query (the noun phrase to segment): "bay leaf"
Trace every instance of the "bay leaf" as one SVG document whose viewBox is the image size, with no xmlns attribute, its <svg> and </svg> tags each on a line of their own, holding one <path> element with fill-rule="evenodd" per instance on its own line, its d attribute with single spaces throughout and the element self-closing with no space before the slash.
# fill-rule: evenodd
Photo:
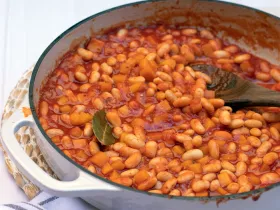
<svg viewBox="0 0 280 210">
<path fill-rule="evenodd" d="M 110 145 L 114 143 L 115 143 L 115 139 L 113 135 L 113 130 L 109 123 L 107 122 L 106 118 L 106 114 L 105 110 L 100 110 L 95 113 L 92 122 L 92 126 L 94 134 L 98 140 L 102 145 Z"/>
</svg>

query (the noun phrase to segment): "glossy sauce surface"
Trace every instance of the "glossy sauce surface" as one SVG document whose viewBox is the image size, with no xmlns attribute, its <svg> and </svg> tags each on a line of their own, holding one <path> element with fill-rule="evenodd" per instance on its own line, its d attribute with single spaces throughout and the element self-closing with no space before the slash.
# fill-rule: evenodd
<svg viewBox="0 0 280 210">
<path fill-rule="evenodd" d="M 215 37 L 211 32 L 206 30 L 170 28 L 166 26 L 153 26 L 146 28 L 119 29 L 99 37 L 93 37 L 83 48 L 79 48 L 67 53 L 47 80 L 41 91 L 40 106 L 38 112 L 41 124 L 55 144 L 68 156 L 92 172 L 118 183 L 141 190 L 178 196 L 205 196 L 241 193 L 280 181 L 279 157 L 280 147 L 280 115 L 277 108 L 264 108 L 257 111 L 240 110 L 233 114 L 230 107 L 225 107 L 222 99 L 215 99 L 215 93 L 206 89 L 206 85 L 211 83 L 210 78 L 203 74 L 193 71 L 189 65 L 196 63 L 207 63 L 237 74 L 242 77 L 274 90 L 280 90 L 280 70 L 267 62 Z M 95 111 L 106 109 L 108 122 L 112 125 L 116 141 L 114 145 L 107 146 L 101 145 L 93 134 L 91 121 Z"/>
</svg>

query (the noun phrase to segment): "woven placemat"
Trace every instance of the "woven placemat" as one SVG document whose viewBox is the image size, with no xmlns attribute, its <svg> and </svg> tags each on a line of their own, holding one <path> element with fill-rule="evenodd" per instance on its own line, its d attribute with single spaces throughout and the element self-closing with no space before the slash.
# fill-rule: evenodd
<svg viewBox="0 0 280 210">
<path fill-rule="evenodd" d="M 27 126 L 22 126 L 15 135 L 19 143 L 23 149 L 27 154 L 35 163 L 52 177 L 57 178 L 55 174 L 47 164 L 36 142 L 36 137 L 35 137 L 33 129 Z M 28 97 L 28 91 L 30 79 L 32 73 L 33 67 L 29 68 L 22 76 L 15 87 L 11 92 L 9 96 L 3 112 L 0 130 L 1 133 L 2 126 L 5 122 L 16 110 L 26 108 L 28 109 L 30 107 L 22 107 L 22 103 L 24 99 L 24 97 Z M 37 195 L 40 191 L 39 187 L 35 185 L 23 175 L 10 158 L 2 146 L 0 140 L 0 151 L 2 148 L 6 166 L 9 172 L 13 177 L 17 185 L 22 189 L 29 199 L 31 199 Z M 10 138 L 7 136 L 2 136 L 2 138 Z"/>
</svg>

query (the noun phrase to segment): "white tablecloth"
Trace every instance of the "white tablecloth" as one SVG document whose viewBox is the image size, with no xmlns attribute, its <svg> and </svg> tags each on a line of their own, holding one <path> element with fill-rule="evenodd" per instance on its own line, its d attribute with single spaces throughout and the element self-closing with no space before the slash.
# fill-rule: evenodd
<svg viewBox="0 0 280 210">
<path fill-rule="evenodd" d="M 50 42 L 66 29 L 78 21 L 93 14 L 108 8 L 135 1 L 131 0 L 51 0 L 43 1 L 33 0 L 0 0 L 0 85 L 0 110 L 2 111 L 6 100 L 10 92 L 23 72 L 35 62 Z M 2 155 L 0 155 L 0 204 L 27 201 L 27 199 L 23 192 L 17 187 L 14 181 L 5 168 Z M 259 8 L 271 13 L 280 16 L 280 0 L 227 0 L 229 1 L 247 5 L 253 7 Z"/>
</svg>

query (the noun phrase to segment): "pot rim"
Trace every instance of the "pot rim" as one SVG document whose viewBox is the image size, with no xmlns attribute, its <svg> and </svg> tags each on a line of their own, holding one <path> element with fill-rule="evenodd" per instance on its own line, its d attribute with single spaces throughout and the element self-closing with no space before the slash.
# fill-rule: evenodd
<svg viewBox="0 0 280 210">
<path fill-rule="evenodd" d="M 116 10 L 127 7 L 132 6 L 154 2 L 164 2 L 168 0 L 147 0 L 145 1 L 139 1 L 131 3 L 125 4 L 119 6 L 113 7 L 90 16 L 78 22 L 67 29 L 63 32 L 49 44 L 47 48 L 43 51 L 35 65 L 31 76 L 29 90 L 29 99 L 30 107 L 32 114 L 34 120 L 41 133 L 48 142 L 59 154 L 70 162 L 79 169 L 88 174 L 94 177 L 111 185 L 128 190 L 133 192 L 145 194 L 149 196 L 155 196 L 163 198 L 180 200 L 191 201 L 211 201 L 216 200 L 217 202 L 225 200 L 229 200 L 241 198 L 245 198 L 256 195 L 259 195 L 264 192 L 276 187 L 280 185 L 280 182 L 261 188 L 242 193 L 231 194 L 229 195 L 209 196 L 205 197 L 199 196 L 173 196 L 161 194 L 150 193 L 150 192 L 138 190 L 134 188 L 121 185 L 104 178 L 91 172 L 77 163 L 62 152 L 53 142 L 48 136 L 41 125 L 37 114 L 33 98 L 34 83 L 36 76 L 41 64 L 45 57 L 52 48 L 57 43 L 69 33 L 81 25 L 90 20 L 103 14 Z M 280 21 L 280 17 L 274 15 L 255 8 L 230 2 L 226 2 L 218 0 L 201 0 L 204 1 L 214 2 L 217 3 L 231 5 L 259 12 L 267 16 L 269 16 Z"/>
</svg>

